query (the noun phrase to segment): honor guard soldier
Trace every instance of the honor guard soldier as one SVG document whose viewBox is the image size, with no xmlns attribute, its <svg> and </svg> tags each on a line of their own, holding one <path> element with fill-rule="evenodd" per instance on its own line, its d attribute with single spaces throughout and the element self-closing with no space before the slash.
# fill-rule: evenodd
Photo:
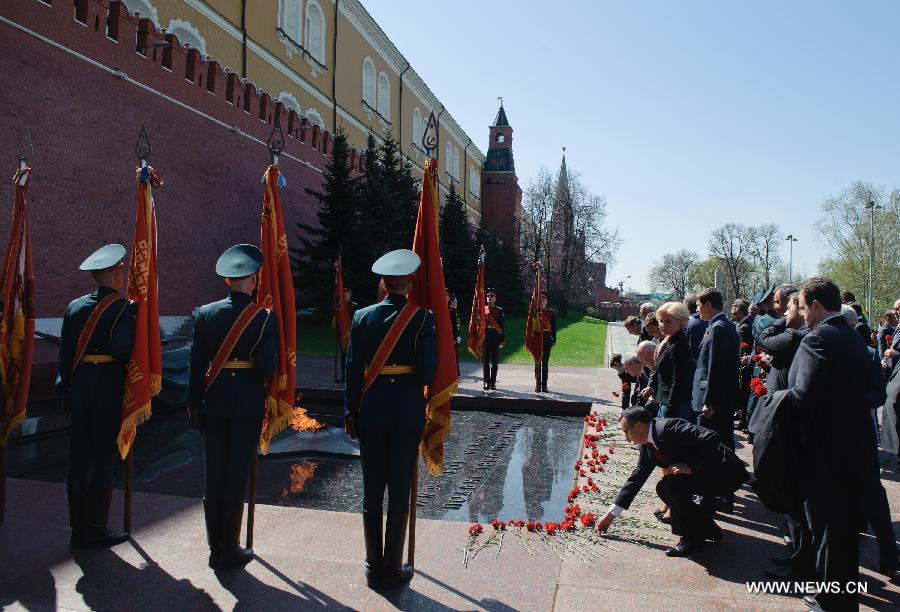
<svg viewBox="0 0 900 612">
<path fill-rule="evenodd" d="M 411 579 L 414 571 L 407 564 L 401 564 L 409 512 L 411 478 L 416 465 L 419 443 L 425 423 L 426 404 L 423 389 L 431 382 L 437 366 L 435 322 L 432 312 L 409 303 L 405 297 L 410 288 L 411 276 L 420 268 L 420 259 L 413 251 L 402 249 L 387 253 L 373 264 L 372 272 L 381 275 L 387 294 L 383 301 L 356 312 L 352 321 L 347 358 L 345 429 L 352 438 L 359 438 L 363 485 L 363 524 L 366 553 L 366 579 L 369 587 L 395 587 Z M 382 540 L 382 516 L 385 487 L 389 493 L 386 528 Z"/>
<path fill-rule="evenodd" d="M 456 295 L 448 289 L 446 289 L 451 326 L 451 331 L 454 341 L 454 347 L 456 359 L 457 371 L 459 375 L 459 350 L 461 342 L 460 327 L 460 318 L 458 312 L 458 300 Z"/>
<path fill-rule="evenodd" d="M 496 380 L 498 368 L 499 350 L 505 346 L 505 321 L 503 308 L 496 306 L 496 289 L 490 288 L 485 293 L 487 301 L 485 308 L 485 334 L 483 372 L 484 381 L 483 390 L 496 390 Z"/>
<path fill-rule="evenodd" d="M 117 293 L 123 286 L 123 261 L 126 251 L 122 245 L 112 244 L 98 249 L 82 263 L 79 269 L 90 272 L 97 286 L 94 292 L 79 298 L 69 304 L 63 319 L 56 386 L 63 398 L 64 408 L 70 419 L 69 472 L 67 486 L 72 548 L 111 546 L 126 541 L 128 533 L 111 531 L 108 526 L 122 408 L 127 363 L 131 356 L 135 321 L 135 306 Z"/>
<path fill-rule="evenodd" d="M 215 271 L 230 286 L 231 292 L 225 299 L 199 307 L 195 319 L 191 355 L 189 397 L 192 423 L 204 436 L 205 461 L 204 511 L 210 552 L 209 567 L 221 569 L 247 564 L 253 557 L 253 550 L 240 548 L 239 541 L 251 462 L 257 452 L 265 410 L 267 382 L 275 370 L 278 350 L 278 325 L 271 312 L 257 305 L 253 298 L 258 282 L 258 272 L 263 262 L 262 252 L 255 246 L 241 243 L 226 250 L 216 263 Z"/>
<path fill-rule="evenodd" d="M 542 359 L 540 364 L 535 364 L 535 375 L 536 383 L 535 392 L 548 392 L 547 383 L 548 379 L 549 361 L 552 347 L 556 344 L 556 313 L 551 309 L 547 308 L 548 302 L 548 294 L 545 290 L 540 292 L 540 319 L 541 329 L 543 333 L 543 340 Z"/>
</svg>

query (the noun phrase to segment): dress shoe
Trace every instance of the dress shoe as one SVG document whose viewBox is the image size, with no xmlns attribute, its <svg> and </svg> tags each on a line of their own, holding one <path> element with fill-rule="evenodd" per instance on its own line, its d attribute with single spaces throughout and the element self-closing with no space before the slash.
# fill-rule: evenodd
<svg viewBox="0 0 900 612">
<path fill-rule="evenodd" d="M 817 612 L 824 610 L 817 601 L 816 596 L 812 595 L 804 595 L 802 598 L 803 602 L 812 610 Z"/>
<path fill-rule="evenodd" d="M 702 546 L 702 542 L 697 542 L 684 537 L 683 536 L 675 546 L 670 548 L 665 551 L 665 554 L 670 557 L 687 557 L 691 555 Z"/>
<path fill-rule="evenodd" d="M 219 554 L 217 569 L 228 569 L 243 566 L 253 560 L 254 556 L 253 550 L 249 548 L 244 548 L 239 545 L 239 539 L 242 525 L 244 502 L 223 505 L 221 511 L 221 524 Z"/>
<path fill-rule="evenodd" d="M 793 541 L 791 537 L 786 535 L 784 536 L 783 537 L 783 541 L 785 545 L 792 549 L 793 549 Z"/>
<path fill-rule="evenodd" d="M 111 547 L 127 541 L 130 537 L 127 532 L 119 532 L 113 531 L 108 528 L 92 529 L 86 534 L 82 534 L 79 544 L 76 548 L 98 548 Z"/>
<path fill-rule="evenodd" d="M 484 384 L 483 382 L 483 390 L 488 390 L 489 388 L 489 384 L 485 382 Z"/>
</svg>

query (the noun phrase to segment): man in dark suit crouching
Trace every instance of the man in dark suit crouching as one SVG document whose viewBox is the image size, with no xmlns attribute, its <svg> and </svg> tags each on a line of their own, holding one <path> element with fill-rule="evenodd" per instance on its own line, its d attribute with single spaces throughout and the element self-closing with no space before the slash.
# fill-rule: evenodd
<svg viewBox="0 0 900 612">
<path fill-rule="evenodd" d="M 623 410 L 619 423 L 628 441 L 640 445 L 640 454 L 637 466 L 624 484 L 613 505 L 598 523 L 598 531 L 605 532 L 623 509 L 627 509 L 654 469 L 662 466 L 665 475 L 657 484 L 657 494 L 670 507 L 672 519 L 672 533 L 682 537 L 677 545 L 666 550 L 667 555 L 673 557 L 689 556 L 707 540 L 719 541 L 723 534 L 712 518 L 712 513 L 694 503 L 693 496 L 698 495 L 712 497 L 732 494 L 749 477 L 745 467 L 732 450 L 723 445 L 718 434 L 711 430 L 677 418 L 653 419 L 647 409 L 636 407 Z"/>
</svg>

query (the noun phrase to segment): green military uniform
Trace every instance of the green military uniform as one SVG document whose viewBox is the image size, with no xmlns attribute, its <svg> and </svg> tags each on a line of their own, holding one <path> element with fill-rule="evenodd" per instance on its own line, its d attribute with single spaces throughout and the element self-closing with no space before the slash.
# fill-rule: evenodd
<svg viewBox="0 0 900 612">
<path fill-rule="evenodd" d="M 345 416 L 348 430 L 354 438 L 358 432 L 363 480 L 363 523 L 366 548 L 366 573 L 369 586 L 394 586 L 412 578 L 412 570 L 401 563 L 409 511 L 410 486 L 425 418 L 424 386 L 430 383 L 437 365 L 435 350 L 436 338 L 434 316 L 430 311 L 420 308 L 413 315 L 384 363 L 385 368 L 364 393 L 365 373 L 388 332 L 407 302 L 406 296 L 389 292 L 383 301 L 356 312 L 352 322 L 347 357 Z M 372 267 L 373 272 L 386 277 L 406 277 L 418 269 L 421 260 L 412 251 L 398 250 L 383 256 Z M 382 547 L 382 516 L 385 487 L 388 492 L 387 526 Z"/>
<path fill-rule="evenodd" d="M 98 286 L 96 291 L 72 301 L 67 308 L 63 319 L 56 386 L 63 399 L 65 410 L 70 417 L 69 469 L 67 491 L 73 548 L 112 545 L 128 540 L 128 533 L 111 531 L 108 527 L 109 512 L 115 476 L 114 472 L 126 374 L 125 365 L 131 356 L 135 322 L 135 305 L 121 297 L 112 302 L 104 301 L 108 296 L 118 296 L 117 290 L 107 286 Z M 106 245 L 88 257 L 80 266 L 81 271 L 108 272 L 119 266 L 126 253 L 122 245 Z M 77 345 L 96 308 L 100 303 L 109 304 L 95 320 L 95 325 L 81 356 L 77 355 Z"/>
<path fill-rule="evenodd" d="M 542 359 L 540 364 L 535 364 L 536 392 L 549 392 L 547 387 L 549 368 L 549 361 L 552 347 L 556 344 L 556 312 L 548 308 L 544 308 L 540 310 L 542 321 L 543 336 L 542 343 Z M 544 325 L 545 319 L 549 324 L 549 330 Z M 546 292 L 542 292 L 543 297 L 547 297 Z"/>
<path fill-rule="evenodd" d="M 250 562 L 253 552 L 238 545 L 251 463 L 258 446 L 264 414 L 268 378 L 273 374 L 277 363 L 278 329 L 276 320 L 265 310 L 260 310 L 249 322 L 235 343 L 218 375 L 206 390 L 206 374 L 236 321 L 254 301 L 248 293 L 234 291 L 223 300 L 202 306 L 196 313 L 191 354 L 189 397 L 192 419 L 196 427 L 204 434 L 205 462 L 204 507 L 210 552 L 209 567 L 226 568 Z M 262 253 L 253 245 L 238 245 L 226 251 L 217 262 L 216 271 L 223 278 L 237 279 L 255 275 L 262 264 Z"/>
<path fill-rule="evenodd" d="M 485 338 L 483 350 L 483 389 L 495 390 L 498 369 L 500 345 L 505 343 L 505 316 L 504 311 L 501 307 L 494 305 L 485 305 L 486 312 L 484 316 L 493 318 L 487 320 L 485 331 Z M 496 299 L 496 291 L 489 288 L 486 292 L 486 297 L 493 295 Z M 499 329 L 494 327 L 494 322 Z"/>
</svg>

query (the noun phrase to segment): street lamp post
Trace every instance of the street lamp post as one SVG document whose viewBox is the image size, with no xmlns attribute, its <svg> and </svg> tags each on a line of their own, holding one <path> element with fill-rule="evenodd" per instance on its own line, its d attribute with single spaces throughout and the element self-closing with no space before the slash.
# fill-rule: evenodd
<svg viewBox="0 0 900 612">
<path fill-rule="evenodd" d="M 871 200 L 863 207 L 870 211 L 870 233 L 869 274 L 867 294 L 867 306 L 868 320 L 872 322 L 873 296 L 873 290 L 875 237 L 875 211 L 883 208 L 882 206 L 876 205 L 874 200 Z"/>
<path fill-rule="evenodd" d="M 620 319 L 623 319 L 623 291 L 624 281 L 631 278 L 630 274 L 623 279 L 618 282 L 619 292 L 619 299 Z"/>
<path fill-rule="evenodd" d="M 789 274 L 788 283 L 793 283 L 792 274 L 792 269 L 793 247 L 793 243 L 797 241 L 793 234 L 789 234 L 784 240 L 789 241 L 790 245 L 789 268 Z"/>
</svg>

